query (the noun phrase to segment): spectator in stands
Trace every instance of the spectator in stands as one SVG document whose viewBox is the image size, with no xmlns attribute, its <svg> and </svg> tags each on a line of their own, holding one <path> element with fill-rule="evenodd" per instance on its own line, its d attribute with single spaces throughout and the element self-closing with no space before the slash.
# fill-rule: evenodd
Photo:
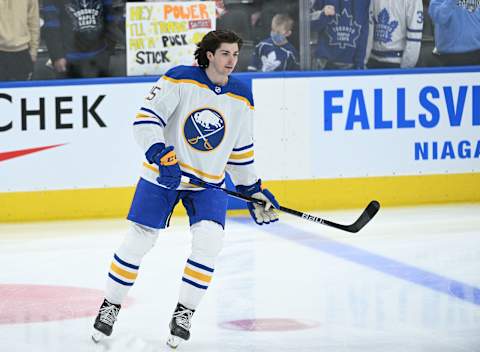
<svg viewBox="0 0 480 352">
<path fill-rule="evenodd" d="M 367 68 L 409 68 L 416 66 L 420 52 L 424 19 L 423 18 L 423 7 L 422 0 L 371 0 L 370 25 L 369 48 L 371 48 Z"/>
<path fill-rule="evenodd" d="M 222 0 L 216 2 L 216 16 L 217 14 L 216 28 L 233 31 L 245 40 L 251 40 L 251 27 L 249 24 L 250 19 L 249 18 L 251 0 L 242 0 L 243 2 L 225 2 Z M 243 49 L 240 55 L 244 54 Z"/>
<path fill-rule="evenodd" d="M 442 66 L 480 65 L 480 0 L 431 0 L 429 8 L 430 15 L 434 24 L 435 47 L 435 52 Z"/>
<path fill-rule="evenodd" d="M 267 72 L 274 71 L 297 70 L 299 69 L 297 50 L 289 43 L 288 38 L 291 35 L 294 21 L 288 14 L 278 14 L 273 17 L 271 27 L 271 33 L 270 37 L 260 42 L 256 47 L 253 53 L 251 63 L 248 67 L 248 71 L 258 71 Z"/>
<path fill-rule="evenodd" d="M 364 69 L 368 35 L 368 19 L 370 0 L 315 0 L 312 5 L 311 20 L 312 32 L 316 32 L 317 36 L 317 47 L 313 64 L 314 69 Z"/>
<path fill-rule="evenodd" d="M 299 1 L 285 0 L 254 0 L 251 9 L 250 21 L 252 32 L 251 37 L 254 43 L 257 44 L 265 38 L 268 37 L 271 31 L 271 24 L 274 16 L 279 13 L 283 13 L 287 14 L 294 19 L 294 27 L 292 30 L 293 33 L 289 39 L 290 43 L 295 47 L 299 46 L 298 28 Z"/>
<path fill-rule="evenodd" d="M 113 1 L 109 0 L 44 0 L 42 10 L 42 16 L 45 22 L 43 32 L 53 67 L 60 77 L 76 78 L 87 77 L 104 77 L 109 75 L 110 56 L 114 49 L 116 41 L 121 36 L 117 22 L 122 18 L 114 13 Z"/>
<path fill-rule="evenodd" d="M 39 9 L 38 0 L 2 0 L 0 3 L 0 81 L 13 80 L 25 80 L 30 79 L 33 71 L 33 67 L 36 60 L 39 43 L 40 24 L 39 23 Z"/>
</svg>

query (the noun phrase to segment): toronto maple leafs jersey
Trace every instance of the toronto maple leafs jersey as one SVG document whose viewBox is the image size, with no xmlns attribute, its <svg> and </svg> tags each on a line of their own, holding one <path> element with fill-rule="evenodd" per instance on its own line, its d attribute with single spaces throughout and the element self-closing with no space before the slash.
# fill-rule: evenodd
<svg viewBox="0 0 480 352">
<path fill-rule="evenodd" d="M 253 117 L 254 105 L 251 90 L 237 78 L 230 76 L 227 85 L 217 86 L 212 83 L 202 68 L 190 66 L 178 66 L 171 69 L 156 82 L 137 114 L 133 124 L 135 139 L 145 152 L 155 143 L 163 143 L 168 146 L 173 144 L 182 174 L 191 178 L 197 178 L 216 185 L 223 185 L 226 170 L 236 185 L 251 185 L 258 180 L 254 168 L 253 129 Z M 143 164 L 142 178 L 157 184 L 159 170 L 156 164 L 149 164 L 145 157 Z M 190 189 L 189 185 L 181 185 L 180 189 Z"/>
<path fill-rule="evenodd" d="M 372 0 L 371 4 L 370 19 L 370 36 L 371 44 L 369 44 L 370 52 L 370 57 L 378 61 L 400 64 L 402 68 L 414 67 L 416 65 L 420 52 L 423 27 L 423 7 L 422 0 Z"/>
<path fill-rule="evenodd" d="M 370 0 L 314 0 L 312 7 L 311 21 L 312 29 L 318 32 L 318 43 L 316 51 L 316 57 L 339 63 L 353 64 L 355 68 L 363 68 L 364 66 L 367 45 L 369 26 L 369 12 Z M 335 16 L 325 16 L 321 10 L 327 5 L 331 5 L 335 7 Z"/>
<path fill-rule="evenodd" d="M 111 0 L 44 0 L 41 9 L 41 15 L 44 20 L 44 24 L 42 29 L 48 49 L 49 56 L 53 61 L 64 57 L 71 61 L 86 59 L 94 57 L 105 50 L 114 46 L 116 41 L 114 37 L 118 27 L 121 16 Z"/>
<path fill-rule="evenodd" d="M 250 71 L 256 71 L 267 72 L 276 71 L 299 70 L 298 55 L 296 48 L 290 43 L 280 46 L 275 44 L 271 37 L 262 41 L 256 46 L 252 56 L 251 62 L 247 69 Z"/>
</svg>

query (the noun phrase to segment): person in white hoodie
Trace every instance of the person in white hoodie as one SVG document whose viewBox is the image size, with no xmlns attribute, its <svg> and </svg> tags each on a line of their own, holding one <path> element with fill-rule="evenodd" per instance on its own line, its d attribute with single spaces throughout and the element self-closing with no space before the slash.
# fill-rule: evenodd
<svg viewBox="0 0 480 352">
<path fill-rule="evenodd" d="M 40 31 L 39 8 L 38 0 L 2 0 L 0 3 L 0 81 L 23 80 L 31 79 L 34 63 L 36 61 L 39 44 Z"/>
</svg>

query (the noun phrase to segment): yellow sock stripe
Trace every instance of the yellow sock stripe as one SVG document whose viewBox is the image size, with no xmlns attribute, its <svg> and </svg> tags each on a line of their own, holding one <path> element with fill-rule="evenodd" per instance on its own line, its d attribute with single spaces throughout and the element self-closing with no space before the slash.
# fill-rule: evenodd
<svg viewBox="0 0 480 352">
<path fill-rule="evenodd" d="M 110 269 L 117 274 L 123 277 L 124 278 L 131 280 L 135 280 L 137 276 L 137 273 L 132 273 L 125 270 L 119 267 L 113 262 L 112 263 Z"/>
<path fill-rule="evenodd" d="M 193 270 L 188 267 L 185 267 L 184 273 L 196 279 L 203 281 L 209 284 L 212 278 L 211 276 L 200 273 Z"/>
</svg>

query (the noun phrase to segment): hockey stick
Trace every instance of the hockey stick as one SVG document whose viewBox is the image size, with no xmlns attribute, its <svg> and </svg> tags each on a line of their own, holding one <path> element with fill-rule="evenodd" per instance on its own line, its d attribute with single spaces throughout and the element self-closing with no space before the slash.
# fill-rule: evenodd
<svg viewBox="0 0 480 352">
<path fill-rule="evenodd" d="M 380 210 L 380 205 L 378 201 L 372 200 L 364 210 L 356 221 L 349 225 L 345 225 L 337 223 L 299 211 L 281 206 L 277 209 L 286 213 L 317 223 L 352 233 L 356 233 L 362 229 L 376 214 Z M 204 188 L 212 188 L 219 189 L 234 197 L 245 201 L 254 203 L 265 206 L 265 202 L 261 200 L 230 190 L 208 183 L 198 179 L 192 179 L 182 175 L 182 182 L 185 183 L 198 186 Z"/>
</svg>

